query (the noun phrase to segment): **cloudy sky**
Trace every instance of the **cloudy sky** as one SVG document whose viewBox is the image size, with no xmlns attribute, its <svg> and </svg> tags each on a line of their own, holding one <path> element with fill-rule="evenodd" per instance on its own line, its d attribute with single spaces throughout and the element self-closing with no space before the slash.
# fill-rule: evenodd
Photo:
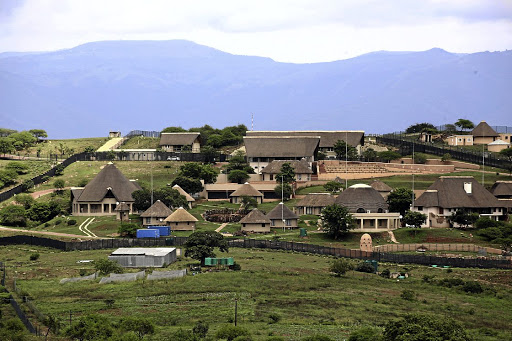
<svg viewBox="0 0 512 341">
<path fill-rule="evenodd" d="M 402 51 L 416 51 L 439 47 L 452 52 L 500 51 L 512 48 L 512 0 L 269 0 L 248 1 L 242 0 L 51 0 L 0 0 L 0 52 L 13 51 L 47 51 L 73 47 L 87 42 L 103 40 L 154 40 L 185 39 L 235 54 L 266 56 L 282 62 L 319 62 L 343 59 L 378 50 Z"/>
</svg>

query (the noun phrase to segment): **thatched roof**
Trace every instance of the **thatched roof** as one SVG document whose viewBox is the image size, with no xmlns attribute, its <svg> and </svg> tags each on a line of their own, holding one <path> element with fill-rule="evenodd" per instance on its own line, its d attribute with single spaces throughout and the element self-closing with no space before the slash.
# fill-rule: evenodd
<svg viewBox="0 0 512 341">
<path fill-rule="evenodd" d="M 118 204 L 114 210 L 114 211 L 119 212 L 125 211 L 129 211 L 130 209 L 129 205 L 124 202 L 123 202 L 119 204 Z"/>
<path fill-rule="evenodd" d="M 392 190 L 392 188 L 383 182 L 379 180 L 374 180 L 370 185 L 371 187 L 380 192 L 391 192 Z"/>
<path fill-rule="evenodd" d="M 335 201 L 338 205 L 346 207 L 351 213 L 356 213 L 358 209 L 363 209 L 365 212 L 370 211 L 370 213 L 377 213 L 380 208 L 384 211 L 388 209 L 388 205 L 380 193 L 369 185 L 359 184 L 351 186 L 339 194 Z"/>
<path fill-rule="evenodd" d="M 414 206 L 452 208 L 478 208 L 501 207 L 496 197 L 494 196 L 474 179 L 472 176 L 441 176 L 428 188 L 426 192 L 419 196 L 415 201 Z M 466 183 L 471 185 L 471 193 L 467 193 L 464 187 Z"/>
<path fill-rule="evenodd" d="M 154 204 L 141 214 L 140 217 L 144 218 L 147 217 L 168 217 L 173 211 L 163 203 L 159 200 L 157 200 Z"/>
<path fill-rule="evenodd" d="M 339 140 L 345 141 L 346 139 L 348 144 L 355 147 L 364 144 L 364 131 L 247 131 L 246 135 L 249 137 L 258 136 L 265 136 L 269 137 L 274 136 L 320 136 L 319 148 L 329 147 L 333 147 L 335 143 Z"/>
<path fill-rule="evenodd" d="M 270 224 L 270 219 L 262 212 L 256 208 L 250 212 L 250 213 L 240 220 L 240 223 Z"/>
<path fill-rule="evenodd" d="M 280 203 L 275 207 L 266 215 L 267 217 L 268 218 L 273 220 L 278 219 L 298 219 L 298 216 L 285 205 L 282 203 Z"/>
<path fill-rule="evenodd" d="M 481 121 L 473 130 L 472 133 L 473 137 L 497 137 L 499 136 L 494 129 L 491 128 L 485 121 Z"/>
<path fill-rule="evenodd" d="M 197 138 L 200 138 L 200 132 L 181 132 L 179 133 L 161 133 L 161 137 L 159 145 L 161 146 L 166 145 L 182 146 L 185 145 L 192 145 Z"/>
<path fill-rule="evenodd" d="M 299 161 L 297 160 L 292 160 L 288 161 L 284 160 L 274 160 L 267 165 L 262 171 L 262 173 L 267 174 L 276 174 L 280 172 L 281 168 L 284 163 L 289 163 L 294 170 L 296 174 L 311 174 L 313 173 L 309 166 L 308 162 L 304 160 Z"/>
<path fill-rule="evenodd" d="M 493 185 L 490 191 L 494 196 L 499 197 L 508 198 L 512 198 L 512 181 L 496 181 Z"/>
<path fill-rule="evenodd" d="M 182 207 L 181 207 L 177 209 L 163 221 L 167 222 L 196 222 L 199 220 L 196 218 Z"/>
<path fill-rule="evenodd" d="M 118 202 L 133 202 L 134 200 L 131 195 L 134 191 L 142 189 L 138 184 L 129 180 L 118 170 L 114 164 L 109 163 L 87 184 L 76 200 L 78 202 L 100 202 L 108 194 L 109 190 Z"/>
<path fill-rule="evenodd" d="M 296 207 L 325 207 L 335 203 L 335 197 L 329 194 L 325 193 L 312 193 L 308 194 L 301 200 L 296 204 Z"/>
<path fill-rule="evenodd" d="M 172 187 L 172 188 L 178 191 L 181 195 L 185 196 L 185 197 L 188 202 L 195 202 L 195 199 L 191 196 L 185 191 L 177 184 Z"/>
<path fill-rule="evenodd" d="M 263 197 L 263 194 L 248 183 L 247 182 L 233 192 L 230 196 L 231 197 L 249 196 L 252 197 Z"/>
<path fill-rule="evenodd" d="M 293 158 L 312 157 L 315 153 L 319 145 L 320 137 L 305 136 L 303 137 L 278 136 L 270 137 L 248 137 L 244 137 L 244 142 L 246 149 L 246 153 L 248 157 L 265 157 L 280 158 L 284 159 L 289 158 Z"/>
</svg>

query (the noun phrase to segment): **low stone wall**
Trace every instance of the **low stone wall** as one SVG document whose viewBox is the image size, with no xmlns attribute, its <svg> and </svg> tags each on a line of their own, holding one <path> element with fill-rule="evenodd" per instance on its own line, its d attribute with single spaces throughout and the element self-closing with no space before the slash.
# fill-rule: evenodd
<svg viewBox="0 0 512 341">
<path fill-rule="evenodd" d="M 417 172 L 417 171 L 421 172 L 444 173 L 454 172 L 456 166 L 452 165 L 440 165 L 418 164 L 412 164 L 388 163 L 382 165 L 391 172 L 395 170 L 400 170 L 404 171 L 404 170 Z"/>
<path fill-rule="evenodd" d="M 425 165 L 440 165 L 453 166 L 456 168 L 473 169 L 477 170 L 481 168 L 480 167 L 479 165 L 469 163 L 455 160 L 442 161 L 441 159 L 427 159 Z M 406 164 L 410 165 L 413 164 L 412 159 L 413 158 L 402 158 L 400 159 L 394 160 L 389 163 L 394 164 Z"/>
<path fill-rule="evenodd" d="M 494 248 L 484 247 L 472 244 L 437 244 L 425 243 L 421 244 L 417 244 L 391 244 L 375 246 L 373 249 L 376 252 L 404 252 L 415 251 L 421 248 L 430 251 L 441 251 L 464 252 L 475 252 L 484 251 L 488 253 L 502 255 L 502 250 Z"/>
</svg>

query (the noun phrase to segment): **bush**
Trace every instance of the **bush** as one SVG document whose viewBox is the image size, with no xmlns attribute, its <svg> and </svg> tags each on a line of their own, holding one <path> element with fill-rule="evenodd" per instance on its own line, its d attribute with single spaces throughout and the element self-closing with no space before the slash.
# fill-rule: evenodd
<svg viewBox="0 0 512 341">
<path fill-rule="evenodd" d="M 384 278 L 390 278 L 390 270 L 388 269 L 384 269 L 379 275 Z"/>
<path fill-rule="evenodd" d="M 78 222 L 74 219 L 70 219 L 67 221 L 67 225 L 70 226 L 78 224 L 76 223 Z"/>
<path fill-rule="evenodd" d="M 479 282 L 473 281 L 466 281 L 462 287 L 462 288 L 465 292 L 470 293 L 478 294 L 483 292 L 483 289 Z"/>
<path fill-rule="evenodd" d="M 329 337 L 325 335 L 316 335 L 312 336 L 309 336 L 302 339 L 302 341 L 331 341 L 333 340 Z"/>
<path fill-rule="evenodd" d="M 60 225 L 62 222 L 62 220 L 60 219 L 56 219 L 54 222 L 55 225 Z"/>
<path fill-rule="evenodd" d="M 59 176 L 63 175 L 64 170 L 65 166 L 62 164 L 60 164 L 55 167 L 55 176 Z"/>
<path fill-rule="evenodd" d="M 378 341 L 382 340 L 382 336 L 380 330 L 377 329 L 372 327 L 363 327 L 356 330 L 351 333 L 349 339 L 348 337 L 348 341 Z"/>
<path fill-rule="evenodd" d="M 415 153 L 414 156 L 414 163 L 419 164 L 425 164 L 427 160 L 427 156 L 425 154 L 421 153 Z"/>
<path fill-rule="evenodd" d="M 249 331 L 246 329 L 241 327 L 229 325 L 225 325 L 218 329 L 218 330 L 215 335 L 217 339 L 227 339 L 228 341 L 232 341 L 241 336 L 249 336 Z"/>
<path fill-rule="evenodd" d="M 461 279 L 459 278 L 446 278 L 438 281 L 438 285 L 451 288 L 451 287 L 462 286 L 466 283 Z"/>
<path fill-rule="evenodd" d="M 413 291 L 408 289 L 404 289 L 406 290 L 403 290 L 400 296 L 403 299 L 409 301 L 414 301 L 416 297 L 416 293 Z"/>
<path fill-rule="evenodd" d="M 360 272 L 369 273 L 374 273 L 375 271 L 374 267 L 369 263 L 363 261 L 356 266 L 355 270 Z"/>
<path fill-rule="evenodd" d="M 123 273 L 123 269 L 117 262 L 106 259 L 100 259 L 102 260 L 94 261 L 94 266 L 96 271 L 99 271 L 101 275 L 106 275 L 110 273 Z"/>
<path fill-rule="evenodd" d="M 30 180 L 25 180 L 21 185 L 23 191 L 27 191 L 32 188 L 34 187 L 34 183 L 33 181 L 29 179 Z"/>
<path fill-rule="evenodd" d="M 196 335 L 201 338 L 205 338 L 208 332 L 209 328 L 209 327 L 208 323 L 202 321 L 198 321 L 192 330 L 193 334 Z"/>
<path fill-rule="evenodd" d="M 34 253 L 30 255 L 30 259 L 31 261 L 35 261 L 35 260 L 39 259 L 40 255 L 39 253 Z"/>
<path fill-rule="evenodd" d="M 354 268 L 351 262 L 345 259 L 341 258 L 339 259 L 335 259 L 331 264 L 329 268 L 329 271 L 335 274 L 336 278 L 346 274 L 346 272 L 354 269 Z"/>
<path fill-rule="evenodd" d="M 121 237 L 135 238 L 137 233 L 138 232 L 136 232 L 139 227 L 137 224 L 133 223 L 121 223 L 120 227 L 119 227 L 118 231 Z"/>
<path fill-rule="evenodd" d="M 236 271 L 240 271 L 241 269 L 241 265 L 239 263 L 235 262 L 234 263 L 231 267 L 230 265 L 230 269 Z"/>
<path fill-rule="evenodd" d="M 269 324 L 272 324 L 277 323 L 281 320 L 281 316 L 280 315 L 275 313 L 272 313 L 268 315 L 270 321 Z"/>
</svg>

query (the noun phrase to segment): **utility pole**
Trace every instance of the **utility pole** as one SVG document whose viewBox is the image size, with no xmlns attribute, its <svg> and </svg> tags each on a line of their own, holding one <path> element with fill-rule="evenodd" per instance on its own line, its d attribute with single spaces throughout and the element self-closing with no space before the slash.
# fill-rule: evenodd
<svg viewBox="0 0 512 341">
<path fill-rule="evenodd" d="M 234 324 L 236 328 L 237 325 L 237 300 L 235 297 L 235 315 Z"/>
</svg>

